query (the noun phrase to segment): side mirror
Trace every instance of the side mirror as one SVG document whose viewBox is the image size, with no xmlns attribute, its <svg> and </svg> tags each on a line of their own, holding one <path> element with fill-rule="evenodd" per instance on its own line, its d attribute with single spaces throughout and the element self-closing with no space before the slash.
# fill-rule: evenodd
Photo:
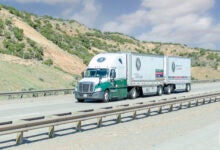
<svg viewBox="0 0 220 150">
<path fill-rule="evenodd" d="M 116 76 L 116 72 L 113 72 L 113 78 L 117 77 Z"/>
<path fill-rule="evenodd" d="M 84 72 L 81 72 L 81 77 L 84 78 Z"/>
</svg>

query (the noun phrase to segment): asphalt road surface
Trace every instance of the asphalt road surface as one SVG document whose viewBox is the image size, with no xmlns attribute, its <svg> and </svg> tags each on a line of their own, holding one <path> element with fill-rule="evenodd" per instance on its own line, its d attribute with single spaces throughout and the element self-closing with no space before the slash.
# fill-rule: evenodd
<svg viewBox="0 0 220 150">
<path fill-rule="evenodd" d="M 109 150 L 122 150 L 120 149 L 135 150 L 149 149 L 158 150 L 169 150 L 173 149 L 186 150 L 193 150 L 197 149 L 204 150 L 210 149 L 215 150 L 220 150 L 220 102 L 217 102 L 197 107 L 193 107 L 188 109 L 183 109 L 169 113 L 165 113 L 161 115 L 152 115 L 149 117 L 141 117 L 132 122 L 130 118 L 123 118 L 122 123 L 118 124 L 114 122 L 105 122 L 102 128 L 97 129 L 96 125 L 84 126 L 83 127 L 83 132 L 75 132 L 75 124 L 64 125 L 55 127 L 56 135 L 54 139 L 48 139 L 48 128 L 29 131 L 24 133 L 24 144 L 20 145 L 15 145 L 15 140 L 16 134 L 1 136 L 0 139 L 0 149 L 23 150 L 53 149 L 54 150 L 71 150 L 80 149 L 85 150 L 89 149 L 94 150 L 104 149 Z M 79 103 L 74 99 L 73 95 L 57 96 L 35 98 L 29 99 L 7 100 L 0 101 L 0 121 L 13 120 L 17 120 L 33 116 L 46 115 L 62 112 L 73 112 L 79 110 L 93 108 L 95 109 L 106 106 L 113 106 L 127 103 L 131 104 L 141 101 L 148 101 L 173 97 L 178 97 L 208 92 L 220 91 L 220 82 L 216 83 L 211 83 L 193 84 L 191 92 L 176 93 L 169 95 L 144 97 L 133 100 L 124 100 L 107 103 L 86 101 L 86 103 Z M 84 125 L 87 123 L 83 122 Z"/>
<path fill-rule="evenodd" d="M 80 110 L 91 109 L 95 109 L 108 106 L 113 106 L 130 103 L 128 104 L 136 103 L 142 101 L 148 101 L 161 99 L 175 97 L 187 96 L 200 93 L 209 92 L 220 91 L 220 82 L 217 82 L 213 83 L 206 83 L 194 84 L 192 85 L 192 89 L 189 93 L 185 92 L 175 93 L 169 95 L 157 96 L 151 96 L 138 98 L 133 100 L 129 99 L 109 102 L 110 103 L 105 103 L 97 101 L 96 102 L 92 101 L 87 101 L 84 103 L 79 103 L 75 100 L 74 95 L 69 95 L 51 96 L 45 97 L 31 98 L 11 100 L 1 100 L 0 103 L 0 122 L 6 121 L 17 120 L 31 117 L 40 116 L 45 116 L 59 113 L 70 112 L 75 112 Z"/>
</svg>

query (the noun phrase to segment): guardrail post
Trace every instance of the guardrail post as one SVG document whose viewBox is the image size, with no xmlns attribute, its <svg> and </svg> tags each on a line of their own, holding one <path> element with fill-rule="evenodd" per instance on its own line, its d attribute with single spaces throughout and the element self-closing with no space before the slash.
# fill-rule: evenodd
<svg viewBox="0 0 220 150">
<path fill-rule="evenodd" d="M 173 104 L 171 104 L 169 110 L 169 112 L 173 111 Z"/>
<path fill-rule="evenodd" d="M 217 97 L 214 97 L 214 102 L 217 102 Z"/>
<path fill-rule="evenodd" d="M 181 101 L 180 105 L 180 109 L 184 108 L 183 107 L 183 103 Z"/>
<path fill-rule="evenodd" d="M 16 143 L 17 144 L 22 144 L 23 142 L 23 131 L 22 131 L 18 133 L 17 132 Z"/>
<path fill-rule="evenodd" d="M 99 119 L 98 117 L 97 126 L 97 127 L 101 127 L 102 125 L 102 117 L 100 117 Z"/>
<path fill-rule="evenodd" d="M 160 106 L 158 112 L 158 114 L 161 114 L 162 112 L 162 106 Z"/>
<path fill-rule="evenodd" d="M 205 98 L 203 98 L 202 103 L 203 104 L 205 104 Z"/>
<path fill-rule="evenodd" d="M 210 97 L 208 103 L 211 103 L 211 99 Z"/>
<path fill-rule="evenodd" d="M 78 121 L 76 128 L 76 129 L 79 133 L 81 130 L 81 121 Z"/>
<path fill-rule="evenodd" d="M 116 122 L 119 123 L 121 122 L 121 114 L 118 114 L 117 117 Z"/>
<path fill-rule="evenodd" d="M 198 106 L 198 99 L 196 99 L 195 106 Z"/>
<path fill-rule="evenodd" d="M 54 136 L 54 126 L 50 126 L 49 129 L 49 134 L 48 132 L 49 138 L 53 138 Z"/>
<path fill-rule="evenodd" d="M 188 106 L 189 107 L 191 107 L 191 101 L 189 101 Z"/>
<path fill-rule="evenodd" d="M 149 116 L 150 114 L 150 108 L 148 108 L 146 114 L 146 116 Z"/>
<path fill-rule="evenodd" d="M 136 119 L 137 113 L 135 110 L 133 114 L 133 119 Z"/>
</svg>

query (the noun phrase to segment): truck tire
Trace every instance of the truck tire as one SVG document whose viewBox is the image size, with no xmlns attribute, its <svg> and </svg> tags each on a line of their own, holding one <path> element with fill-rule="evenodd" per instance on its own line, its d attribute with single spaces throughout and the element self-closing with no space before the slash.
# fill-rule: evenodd
<svg viewBox="0 0 220 150">
<path fill-rule="evenodd" d="M 110 97 L 108 89 L 107 91 L 106 89 L 104 93 L 103 102 L 105 102 L 106 103 L 110 101 Z"/>
<path fill-rule="evenodd" d="M 171 92 L 171 86 L 170 85 L 166 85 L 168 86 L 164 87 L 164 93 L 166 94 L 170 94 Z"/>
<path fill-rule="evenodd" d="M 137 92 L 136 88 L 132 88 L 129 92 L 129 98 L 131 99 L 135 99 L 137 96 Z"/>
<path fill-rule="evenodd" d="M 163 92 L 162 87 L 163 86 L 158 86 L 157 89 L 157 95 L 160 96 L 161 96 Z"/>
<path fill-rule="evenodd" d="M 84 102 L 84 99 L 77 99 L 78 102 Z"/>
<path fill-rule="evenodd" d="M 188 92 L 191 90 L 191 85 L 190 84 L 186 84 L 186 88 L 185 91 Z"/>
</svg>

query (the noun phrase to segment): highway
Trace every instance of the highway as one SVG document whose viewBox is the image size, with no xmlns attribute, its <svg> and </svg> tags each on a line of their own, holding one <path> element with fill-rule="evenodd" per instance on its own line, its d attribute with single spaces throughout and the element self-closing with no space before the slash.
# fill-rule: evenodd
<svg viewBox="0 0 220 150">
<path fill-rule="evenodd" d="M 188 109 L 183 109 L 169 113 L 164 113 L 161 115 L 157 115 L 152 113 L 150 117 L 144 117 L 138 116 L 135 121 L 130 121 L 133 119 L 123 118 L 121 124 L 115 124 L 115 121 L 102 122 L 104 123 L 103 127 L 99 129 L 94 125 L 92 124 L 84 126 L 82 132 L 76 132 L 75 128 L 76 124 L 74 123 L 57 126 L 55 128 L 55 138 L 49 140 L 47 133 L 49 128 L 44 128 L 31 131 L 25 133 L 24 144 L 18 146 L 15 143 L 15 134 L 0 136 L 0 149 L 32 150 L 45 149 L 50 149 L 57 150 L 61 149 L 65 150 L 74 149 L 85 149 L 97 150 L 105 149 L 113 150 L 126 149 L 130 150 L 137 149 L 151 149 L 156 150 L 181 149 L 179 150 L 188 149 L 211 149 L 216 150 L 220 149 L 220 122 L 219 118 L 220 114 L 220 103 L 218 102 L 196 107 L 192 107 Z M 107 103 L 86 101 L 86 103 L 78 103 L 73 97 L 73 95 L 56 96 L 11 100 L 4 100 L 0 102 L 0 113 L 1 121 L 16 120 L 19 122 L 19 119 L 43 115 L 47 116 L 51 114 L 55 114 L 63 112 L 73 112 L 86 109 L 95 109 L 108 106 L 113 106 L 136 103 L 142 101 L 149 101 L 175 97 L 189 96 L 201 93 L 208 92 L 220 91 L 220 82 L 210 83 L 192 84 L 192 91 L 188 93 L 184 92 L 180 93 L 176 93 L 169 95 L 143 97 L 133 100 L 129 99 Z M 91 121 L 83 122 L 84 125 L 95 121 Z"/>
<path fill-rule="evenodd" d="M 69 95 L 51 96 L 45 97 L 31 98 L 11 100 L 4 100 L 0 101 L 0 122 L 6 121 L 17 120 L 31 117 L 40 116 L 46 116 L 59 113 L 70 112 L 75 112 L 80 110 L 91 109 L 95 109 L 108 106 L 113 106 L 125 104 L 129 103 L 130 104 L 139 102 L 144 101 L 149 101 L 162 99 L 166 98 L 186 96 L 207 92 L 218 91 L 220 91 L 220 82 L 216 82 L 214 83 L 204 83 L 194 84 L 193 83 L 191 92 L 187 93 L 187 92 L 174 93 L 169 95 L 141 97 L 133 100 L 129 99 L 122 100 L 109 102 L 110 103 L 103 103 L 99 101 L 89 101 L 89 100 L 84 103 L 79 103 L 74 99 L 74 95 Z"/>
</svg>

